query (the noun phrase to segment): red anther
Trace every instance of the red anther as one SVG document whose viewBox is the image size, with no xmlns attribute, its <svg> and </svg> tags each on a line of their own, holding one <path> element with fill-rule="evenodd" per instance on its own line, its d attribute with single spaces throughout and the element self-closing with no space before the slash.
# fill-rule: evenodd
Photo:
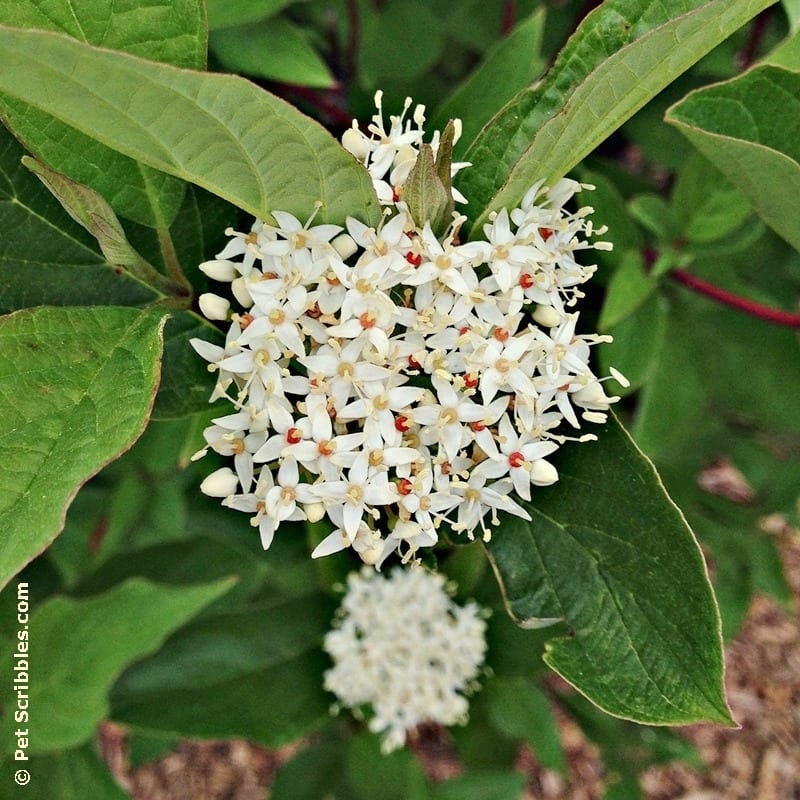
<svg viewBox="0 0 800 800">
<path fill-rule="evenodd" d="M 442 475 L 449 475 L 451 471 L 452 467 L 451 463 L 448 461 L 444 461 L 440 466 L 440 470 Z"/>
<path fill-rule="evenodd" d="M 413 355 L 409 355 L 407 359 L 409 367 L 412 369 L 421 369 L 422 365 L 415 359 Z"/>
<path fill-rule="evenodd" d="M 318 319 L 322 314 L 322 313 L 317 303 L 314 303 L 312 307 L 305 312 L 310 317 L 314 319 Z"/>
<path fill-rule="evenodd" d="M 553 233 L 552 229 L 545 227 L 541 227 L 538 229 L 540 235 L 544 241 L 547 241 Z"/>
<path fill-rule="evenodd" d="M 261 275 L 263 280 L 272 279 L 276 279 L 278 278 L 278 274 L 274 272 L 265 272 Z"/>
<path fill-rule="evenodd" d="M 329 285 L 333 286 L 337 286 L 341 284 L 339 278 L 333 273 L 329 273 L 326 277 L 326 281 Z"/>
<path fill-rule="evenodd" d="M 302 431 L 298 428 L 294 427 L 290 427 L 286 433 L 286 440 L 288 444 L 296 444 L 303 440 Z"/>
<path fill-rule="evenodd" d="M 480 421 L 473 421 L 469 423 L 472 430 L 476 432 L 480 432 L 486 429 L 486 425 Z"/>
<path fill-rule="evenodd" d="M 532 274 L 527 273 L 523 273 L 520 277 L 519 281 L 519 285 L 524 289 L 531 288 L 534 284 L 534 278 Z"/>
<path fill-rule="evenodd" d="M 524 455 L 519 451 L 515 451 L 510 454 L 508 458 L 509 465 L 513 468 L 519 468 L 524 464 L 526 460 Z"/>
<path fill-rule="evenodd" d="M 568 391 L 570 383 L 566 383 L 558 387 L 559 392 L 560 391 Z"/>
<path fill-rule="evenodd" d="M 507 341 L 510 335 L 509 330 L 504 328 L 500 327 L 494 330 L 493 334 L 494 338 L 500 342 L 504 342 Z"/>
<path fill-rule="evenodd" d="M 392 200 L 395 204 L 396 203 L 400 201 L 401 197 L 399 193 L 398 188 L 394 187 L 393 186 L 392 193 Z"/>
<path fill-rule="evenodd" d="M 422 258 L 420 254 L 416 254 L 410 251 L 404 256 L 408 263 L 415 267 L 417 267 L 421 264 Z"/>
<path fill-rule="evenodd" d="M 239 319 L 239 323 L 242 330 L 244 330 L 253 322 L 255 318 L 250 312 L 242 314 Z"/>
<path fill-rule="evenodd" d="M 468 326 L 464 326 L 459 329 L 459 333 L 460 335 L 464 335 L 468 333 L 469 331 L 470 330 Z"/>
<path fill-rule="evenodd" d="M 413 482 L 406 478 L 401 478 L 397 484 L 398 492 L 402 495 L 408 495 L 412 493 L 413 489 Z"/>
<path fill-rule="evenodd" d="M 374 315 L 369 312 L 363 312 L 359 317 L 359 321 L 363 328 L 368 329 L 376 326 L 376 319 Z"/>
<path fill-rule="evenodd" d="M 407 432 L 411 426 L 411 422 L 408 417 L 403 415 L 400 415 L 395 418 L 394 425 L 395 429 L 403 433 Z"/>
<path fill-rule="evenodd" d="M 479 380 L 478 376 L 473 373 L 469 373 L 464 376 L 464 383 L 467 388 L 473 388 L 477 387 Z"/>
</svg>

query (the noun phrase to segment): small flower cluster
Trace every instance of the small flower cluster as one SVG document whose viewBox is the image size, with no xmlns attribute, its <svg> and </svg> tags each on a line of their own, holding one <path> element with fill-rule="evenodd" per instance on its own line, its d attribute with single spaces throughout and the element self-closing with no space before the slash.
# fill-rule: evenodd
<svg viewBox="0 0 800 800">
<path fill-rule="evenodd" d="M 465 723 L 469 704 L 465 695 L 477 688 L 476 679 L 485 656 L 485 622 L 477 605 L 458 606 L 446 593 L 444 577 L 419 567 L 395 569 L 386 577 L 369 570 L 349 573 L 347 589 L 335 626 L 325 637 L 324 648 L 332 658 L 335 666 L 325 673 L 325 688 L 334 693 L 343 706 L 359 711 L 368 704 L 371 708 L 369 730 L 384 735 L 382 747 L 385 753 L 404 745 L 408 732 L 425 722 L 453 725 Z"/>
<path fill-rule="evenodd" d="M 231 320 L 224 347 L 196 339 L 191 343 L 218 376 L 211 400 L 226 396 L 234 412 L 218 418 L 204 432 L 206 447 L 233 459 L 233 466 L 219 469 L 205 480 L 200 489 L 232 508 L 248 513 L 267 549 L 282 521 L 329 518 L 334 530 L 313 552 L 314 558 L 352 547 L 365 563 L 379 565 L 396 550 L 408 561 L 420 547 L 434 545 L 442 522 L 471 539 L 477 530 L 487 540 L 501 510 L 529 520 L 528 513 L 510 494 L 529 501 L 532 487 L 553 484 L 559 476 L 548 459 L 566 439 L 588 440 L 594 435 L 564 435 L 565 424 L 579 430 L 582 421 L 603 422 L 610 402 L 589 366 L 590 347 L 604 337 L 577 334 L 575 305 L 595 268 L 577 263 L 576 251 L 610 246 L 595 241 L 588 207 L 569 212 L 565 206 L 582 185 L 565 178 L 550 189 L 536 183 L 513 211 L 501 210 L 484 227 L 484 239 L 461 243 L 457 237 L 465 218 L 455 213 L 447 231 L 436 236 L 428 221 L 414 221 L 401 195 L 422 145 L 424 113 L 417 105 L 412 118 L 392 117 L 387 131 L 377 95 L 378 111 L 366 135 L 354 127 L 344 135 L 344 144 L 369 170 L 386 214 L 377 228 L 350 217 L 345 226 L 304 224 L 288 213 L 274 211 L 275 226 L 257 220 L 249 234 L 229 231 L 232 239 L 216 259 L 200 266 L 211 279 L 228 282 L 241 310 L 232 314 L 229 301 L 213 293 L 200 296 L 200 308 L 209 319 Z"/>
</svg>

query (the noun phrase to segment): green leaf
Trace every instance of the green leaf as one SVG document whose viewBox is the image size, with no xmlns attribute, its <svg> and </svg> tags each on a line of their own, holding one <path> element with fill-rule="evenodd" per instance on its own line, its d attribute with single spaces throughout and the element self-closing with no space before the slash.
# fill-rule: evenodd
<svg viewBox="0 0 800 800">
<path fill-rule="evenodd" d="M 496 528 L 487 548 L 506 600 L 508 611 L 523 627 L 534 627 L 552 619 L 564 619 L 570 627 L 569 635 L 549 641 L 544 661 L 600 708 L 616 716 L 650 724 L 682 724 L 702 720 L 730 723 L 722 685 L 722 649 L 718 612 L 698 546 L 683 517 L 665 493 L 656 472 L 613 416 L 598 434 L 600 442 L 568 448 L 559 464 L 560 479 L 556 488 L 538 494 L 535 504 L 524 504 L 533 518 L 532 524 L 512 517 Z"/>
<path fill-rule="evenodd" d="M 541 84 L 521 92 L 484 128 L 465 156 L 474 166 L 465 171 L 460 188 L 469 199 L 475 218 L 474 228 L 479 231 L 491 211 L 516 204 L 530 186 L 540 178 L 552 183 L 567 173 L 628 118 L 711 49 L 769 4 L 773 0 L 678 0 L 667 5 L 642 3 L 638 0 L 608 0 L 586 18 L 560 54 L 556 62 Z"/>
<path fill-rule="evenodd" d="M 354 800 L 372 800 L 379 797 L 383 800 L 414 800 L 419 797 L 424 788 L 425 782 L 420 762 L 405 747 L 384 755 L 381 750 L 379 737 L 372 733 L 364 733 L 353 737 L 350 741 L 347 755 L 346 768 L 349 782 L 352 787 Z"/>
<path fill-rule="evenodd" d="M 174 634 L 157 654 L 131 667 L 118 681 L 112 693 L 113 719 L 143 729 L 203 738 L 246 737 L 270 746 L 279 746 L 307 734 L 328 720 L 330 699 L 322 687 L 322 674 L 327 663 L 318 647 L 334 612 L 330 601 L 318 594 L 203 616 Z"/>
<path fill-rule="evenodd" d="M 76 182 L 27 156 L 22 159 L 23 164 L 35 174 L 59 201 L 68 214 L 95 237 L 108 263 L 116 268 L 117 275 L 124 269 L 134 277 L 166 294 L 187 293 L 188 286 L 175 285 L 163 276 L 130 245 L 123 228 L 112 208 L 103 197 L 92 189 Z"/>
<path fill-rule="evenodd" d="M 141 433 L 149 415 L 159 376 L 163 314 L 122 308 L 73 309 L 44 307 L 16 312 L 0 319 L 0 411 L 5 424 L 0 440 L 0 582 L 4 583 L 53 540 L 63 527 L 65 512 L 80 485 L 131 445 Z"/>
<path fill-rule="evenodd" d="M 320 126 L 292 107 L 249 82 L 235 76 L 198 73 L 98 49 L 52 33 L 16 30 L 0 27 L 0 46 L 7 56 L 0 77 L 0 90 L 48 113 L 102 143 L 156 169 L 199 185 L 261 219 L 277 208 L 306 220 L 319 200 L 322 220 L 341 222 L 350 214 L 374 225 L 379 217 L 378 205 L 368 172 Z M 56 94 L 48 90 L 54 83 L 60 87 Z"/>
<path fill-rule="evenodd" d="M 298 0 L 206 0 L 209 30 L 212 30 L 255 22 L 272 16 L 284 8 L 294 4 Z"/>
<path fill-rule="evenodd" d="M 725 238 L 733 238 L 753 213 L 747 198 L 722 175 L 708 160 L 696 153 L 684 163 L 678 174 L 671 200 L 672 211 L 682 236 L 688 242 L 694 244 L 710 243 Z"/>
<path fill-rule="evenodd" d="M 631 216 L 653 235 L 662 241 L 671 242 L 678 236 L 677 224 L 672 210 L 665 199 L 659 195 L 653 194 L 643 194 L 632 198 L 628 205 L 628 210 Z"/>
<path fill-rule="evenodd" d="M 98 754 L 96 744 L 92 742 L 77 748 L 54 752 L 44 755 L 34 755 L 24 766 L 31 774 L 31 781 L 19 795 L 27 800 L 84 800 L 88 798 L 95 800 L 129 800 L 129 796 L 116 782 L 107 765 Z M 3 779 L 9 786 L 13 779 L 10 775 L 23 764 L 7 760 L 3 766 Z"/>
<path fill-rule="evenodd" d="M 34 0 L 0 3 L 0 22 L 19 28 L 33 28 L 64 33 L 82 42 L 188 68 L 204 68 L 207 39 L 203 4 L 198 0 L 180 0 L 164 5 L 147 5 L 109 0 L 83 0 L 78 4 L 57 0 L 45 4 Z M 118 213 L 153 227 L 168 227 L 181 203 L 184 187 L 181 181 L 156 172 L 98 143 L 92 137 L 54 119 L 46 111 L 29 107 L 24 99 L 0 95 L 0 115 L 38 158 L 82 184 L 92 187 L 107 199 Z"/>
<path fill-rule="evenodd" d="M 326 64 L 312 46 L 303 30 L 288 20 L 277 17 L 256 24 L 250 23 L 232 28 L 225 28 L 211 33 L 210 40 L 211 50 L 225 68 L 231 71 L 296 85 L 318 88 L 331 88 L 335 82 Z"/>
<path fill-rule="evenodd" d="M 45 709 L 46 713 L 36 718 L 35 736 L 31 736 L 30 753 L 41 753 L 78 745 L 92 737 L 95 727 L 108 713 L 107 692 L 112 683 L 127 664 L 159 648 L 168 634 L 196 615 L 200 609 L 230 588 L 231 581 L 226 579 L 210 584 L 181 588 L 164 587 L 140 580 L 131 580 L 102 595 L 83 600 L 55 597 L 42 604 L 31 616 L 29 625 L 30 661 L 30 709 Z M 7 716 L 1 723 L 4 746 L 9 748 L 15 724 L 13 717 Z M 9 683 L 2 691 L 7 703 L 11 687 Z M 9 658 L 5 665 L 6 674 L 13 674 Z"/>
<path fill-rule="evenodd" d="M 0 126 L 0 225 L 4 231 L 14 231 L 14 236 L 5 237 L 0 255 L 0 312 L 5 313 L 21 308 L 40 305 L 144 304 L 158 298 L 158 293 L 126 272 L 118 274 L 103 257 L 93 239 L 82 227 L 72 220 L 39 180 L 21 165 L 22 149 L 9 133 Z"/>
<path fill-rule="evenodd" d="M 800 249 L 800 223 L 791 205 L 784 198 L 797 196 L 800 190 L 800 147 L 794 122 L 800 113 L 800 74 L 772 66 L 761 66 L 753 69 L 736 79 L 694 92 L 669 110 L 666 120 L 677 127 L 695 147 L 744 193 L 763 220 L 796 249 Z"/>
<path fill-rule="evenodd" d="M 599 324 L 600 329 L 604 331 L 612 328 L 636 311 L 656 290 L 658 283 L 652 276 L 645 271 L 643 255 L 636 251 L 627 251 L 620 260 L 619 266 L 610 281 L 604 303 Z"/>
<path fill-rule="evenodd" d="M 367 4 L 361 4 L 361 34 L 358 53 L 358 72 L 361 84 L 366 88 L 385 85 L 390 82 L 407 82 L 422 75 L 435 64 L 444 46 L 443 28 L 447 21 L 436 15 L 430 5 L 422 0 L 393 0 L 372 10 Z"/>
<path fill-rule="evenodd" d="M 319 800 L 324 797 L 339 798 L 346 798 L 351 790 L 343 784 L 343 766 L 345 759 L 344 742 L 340 737 L 330 741 L 326 740 L 306 748 L 281 766 L 270 789 L 270 800 Z"/>
<path fill-rule="evenodd" d="M 622 387 L 615 381 L 611 382 L 610 391 L 616 394 L 628 394 L 646 383 L 654 370 L 658 354 L 665 341 L 667 309 L 665 300 L 657 294 L 653 294 L 631 314 L 618 322 L 615 326 L 603 331 L 613 336 L 613 343 L 600 345 L 599 358 L 601 366 L 600 374 L 609 374 L 609 368 L 613 366 L 621 372 L 630 383 L 630 388 Z"/>
<path fill-rule="evenodd" d="M 462 134 L 460 151 L 464 151 L 464 145 L 472 142 L 480 130 L 502 106 L 539 76 L 546 65 L 541 49 L 545 15 L 542 8 L 518 24 L 508 36 L 498 41 L 472 73 L 457 87 L 437 110 L 429 125 L 431 129 L 442 129 L 450 119 L 458 118 L 462 119 Z"/>
<path fill-rule="evenodd" d="M 475 770 L 465 775 L 442 782 L 433 786 L 431 792 L 431 800 L 504 800 L 521 797 L 526 783 L 525 775 L 513 771 Z"/>
<path fill-rule="evenodd" d="M 543 767 L 565 774 L 566 770 L 565 756 L 561 745 L 560 734 L 547 697 L 530 679 L 522 677 L 514 678 L 496 678 L 488 682 L 484 690 L 487 696 L 489 705 L 489 713 L 495 728 L 508 737 L 525 741 L 534 751 L 538 761 Z"/>
<path fill-rule="evenodd" d="M 213 380 L 209 374 L 206 363 L 197 354 L 189 344 L 189 339 L 197 337 L 221 345 L 225 339 L 218 329 L 194 312 L 185 311 L 175 314 L 167 323 L 165 333 L 163 378 L 153 411 L 153 417 L 160 420 L 180 418 L 188 414 L 207 409 L 209 397 L 213 388 Z"/>
</svg>

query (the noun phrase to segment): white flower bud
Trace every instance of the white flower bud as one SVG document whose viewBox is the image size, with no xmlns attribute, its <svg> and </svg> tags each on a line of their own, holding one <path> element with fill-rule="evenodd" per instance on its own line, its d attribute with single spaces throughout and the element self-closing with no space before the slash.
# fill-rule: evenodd
<svg viewBox="0 0 800 800">
<path fill-rule="evenodd" d="M 227 260 L 215 259 L 200 264 L 199 269 L 211 279 L 222 282 L 232 282 L 238 273 L 233 262 Z"/>
<path fill-rule="evenodd" d="M 546 305 L 537 305 L 532 317 L 537 323 L 546 328 L 553 328 L 560 324 L 562 317 L 554 307 Z"/>
<path fill-rule="evenodd" d="M 611 399 L 606 395 L 600 382 L 596 380 L 574 393 L 571 396 L 574 403 L 584 408 L 598 410 L 604 410 L 617 398 Z"/>
<path fill-rule="evenodd" d="M 530 477 L 532 484 L 539 486 L 546 486 L 551 485 L 558 480 L 558 473 L 555 467 L 549 462 L 543 459 L 538 459 L 531 463 Z"/>
<path fill-rule="evenodd" d="M 345 260 L 357 252 L 358 246 L 352 237 L 348 233 L 343 233 L 332 240 L 331 244 L 341 258 Z"/>
<path fill-rule="evenodd" d="M 357 552 L 363 563 L 369 566 L 375 565 L 380 559 L 383 553 L 384 545 L 382 540 L 378 540 L 377 542 L 368 548 Z"/>
<path fill-rule="evenodd" d="M 308 503 L 303 506 L 308 522 L 315 523 L 321 520 L 325 515 L 325 505 L 321 502 L 317 502 L 315 503 Z"/>
<path fill-rule="evenodd" d="M 244 277 L 239 277 L 234 279 L 231 285 L 232 292 L 235 298 L 243 308 L 251 308 L 254 302 L 247 286 L 247 283 Z"/>
<path fill-rule="evenodd" d="M 366 136 L 356 127 L 351 127 L 342 135 L 342 144 L 344 148 L 359 160 L 365 160 L 371 151 L 370 143 Z"/>
<path fill-rule="evenodd" d="M 235 493 L 238 486 L 238 480 L 236 475 L 229 467 L 222 467 L 209 475 L 203 480 L 200 486 L 201 492 L 211 497 L 225 498 Z"/>
<path fill-rule="evenodd" d="M 200 309 L 204 316 L 210 320 L 224 320 L 228 319 L 230 308 L 230 302 L 226 299 L 212 293 L 204 293 L 199 296 L 198 301 Z"/>
</svg>

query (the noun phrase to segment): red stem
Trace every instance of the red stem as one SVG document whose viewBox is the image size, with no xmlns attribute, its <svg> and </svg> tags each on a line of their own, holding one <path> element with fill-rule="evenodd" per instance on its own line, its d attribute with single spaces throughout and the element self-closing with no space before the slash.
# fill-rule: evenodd
<svg viewBox="0 0 800 800">
<path fill-rule="evenodd" d="M 800 314 L 776 309 L 748 299 L 723 289 L 694 276 L 682 269 L 675 269 L 669 273 L 672 278 L 699 294 L 712 299 L 723 304 L 769 322 L 787 327 L 800 329 Z"/>
<path fill-rule="evenodd" d="M 503 13 L 501 25 L 501 36 L 504 37 L 508 36 L 514 29 L 516 13 L 516 4 L 515 0 L 505 0 L 503 7 Z"/>
</svg>

